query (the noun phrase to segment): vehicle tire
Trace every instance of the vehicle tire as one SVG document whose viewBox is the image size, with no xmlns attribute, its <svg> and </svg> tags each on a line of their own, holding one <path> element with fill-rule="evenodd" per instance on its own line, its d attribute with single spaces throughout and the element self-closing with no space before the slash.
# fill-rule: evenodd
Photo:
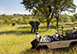
<svg viewBox="0 0 77 54">
<path fill-rule="evenodd" d="M 77 50 L 77 43 L 75 46 L 74 44 L 73 50 Z"/>
<path fill-rule="evenodd" d="M 70 45 L 69 49 L 72 50 L 77 50 L 77 44 L 73 45 Z"/>
</svg>

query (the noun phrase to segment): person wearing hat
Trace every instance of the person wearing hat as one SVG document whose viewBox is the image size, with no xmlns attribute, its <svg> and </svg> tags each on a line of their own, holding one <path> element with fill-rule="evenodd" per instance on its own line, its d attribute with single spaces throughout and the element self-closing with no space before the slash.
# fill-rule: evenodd
<svg viewBox="0 0 77 54">
<path fill-rule="evenodd" d="M 76 29 L 74 27 L 72 33 L 74 34 L 76 31 Z"/>
<path fill-rule="evenodd" d="M 56 34 L 53 36 L 55 36 L 54 39 L 57 40 L 59 35 L 58 35 L 57 31 Z"/>
<path fill-rule="evenodd" d="M 41 38 L 42 37 L 38 35 L 38 32 L 36 32 L 36 36 L 35 39 L 30 43 L 32 44 L 32 48 L 30 49 L 34 49 L 37 45 L 39 42 Z"/>
<path fill-rule="evenodd" d="M 72 32 L 73 34 L 73 38 L 77 38 L 77 33 L 75 28 L 74 27 Z"/>
<path fill-rule="evenodd" d="M 36 32 L 36 37 L 35 38 L 39 43 L 40 39 L 40 35 L 39 37 L 38 32 Z"/>
</svg>

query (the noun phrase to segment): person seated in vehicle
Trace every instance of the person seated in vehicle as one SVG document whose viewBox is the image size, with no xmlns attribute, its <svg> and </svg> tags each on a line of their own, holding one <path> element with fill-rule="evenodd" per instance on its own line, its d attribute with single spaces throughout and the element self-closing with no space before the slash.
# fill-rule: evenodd
<svg viewBox="0 0 77 54">
<path fill-rule="evenodd" d="M 41 36 L 39 36 L 38 32 L 36 32 L 36 36 L 35 39 L 39 42 L 41 38 Z"/>
<path fill-rule="evenodd" d="M 42 37 L 38 35 L 38 32 L 36 32 L 36 36 L 35 39 L 31 42 L 32 46 L 31 50 L 32 49 L 34 49 L 40 41 L 41 38 Z"/>
<path fill-rule="evenodd" d="M 66 31 L 65 36 L 63 36 L 63 40 L 68 40 L 73 38 L 73 36 L 72 32 Z"/>
<path fill-rule="evenodd" d="M 74 27 L 72 33 L 75 34 L 76 34 L 76 29 Z"/>
<path fill-rule="evenodd" d="M 41 42 L 51 42 L 51 36 L 50 35 L 46 35 L 43 37 L 44 38 L 39 41 Z"/>
<path fill-rule="evenodd" d="M 51 41 L 55 41 L 54 37 L 52 35 L 51 37 Z"/>
<path fill-rule="evenodd" d="M 55 38 L 52 36 L 48 35 L 49 39 L 48 37 L 49 42 L 55 41 Z"/>
<path fill-rule="evenodd" d="M 54 39 L 57 40 L 59 35 L 56 31 L 56 35 L 55 33 L 54 37 L 55 35 Z"/>
<path fill-rule="evenodd" d="M 77 32 L 75 28 L 74 27 L 72 32 L 73 34 L 73 38 L 77 38 Z"/>
</svg>

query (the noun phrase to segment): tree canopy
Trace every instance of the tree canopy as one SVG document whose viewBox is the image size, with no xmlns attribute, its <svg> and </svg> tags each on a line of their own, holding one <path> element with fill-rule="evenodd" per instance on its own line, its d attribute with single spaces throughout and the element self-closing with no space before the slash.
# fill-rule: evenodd
<svg viewBox="0 0 77 54">
<path fill-rule="evenodd" d="M 76 19 L 77 19 L 77 13 L 75 14 L 73 14 Z"/>
<path fill-rule="evenodd" d="M 24 5 L 27 10 L 36 10 L 36 9 L 46 17 L 47 21 L 47 26 L 49 26 L 49 24 L 53 17 L 54 17 L 58 20 L 59 16 L 61 12 L 66 11 L 75 12 L 76 6 L 73 2 L 73 0 L 24 0 L 20 3 Z M 51 16 L 50 18 L 48 17 Z M 58 23 L 58 21 L 56 22 Z M 37 12 L 36 11 L 36 13 L 37 13 Z"/>
</svg>

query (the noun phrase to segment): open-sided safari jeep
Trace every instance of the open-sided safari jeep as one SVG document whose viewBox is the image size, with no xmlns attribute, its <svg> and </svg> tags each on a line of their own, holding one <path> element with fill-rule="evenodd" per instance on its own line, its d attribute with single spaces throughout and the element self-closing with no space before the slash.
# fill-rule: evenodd
<svg viewBox="0 0 77 54">
<path fill-rule="evenodd" d="M 35 48 L 38 49 L 43 48 L 50 49 L 54 49 L 63 48 L 74 47 L 72 48 L 77 49 L 76 47 L 77 45 L 77 38 L 72 36 L 74 35 L 73 34 L 69 32 L 66 32 L 65 36 L 61 35 L 63 36 L 58 36 L 58 39 L 56 41 L 53 36 L 51 36 L 47 35 L 43 37 L 43 40 L 42 38 L 40 42 L 36 44 Z M 63 27 L 61 28 L 63 29 Z M 61 31 L 63 32 L 63 30 Z M 77 33 L 76 32 L 76 34 L 77 34 Z"/>
</svg>

